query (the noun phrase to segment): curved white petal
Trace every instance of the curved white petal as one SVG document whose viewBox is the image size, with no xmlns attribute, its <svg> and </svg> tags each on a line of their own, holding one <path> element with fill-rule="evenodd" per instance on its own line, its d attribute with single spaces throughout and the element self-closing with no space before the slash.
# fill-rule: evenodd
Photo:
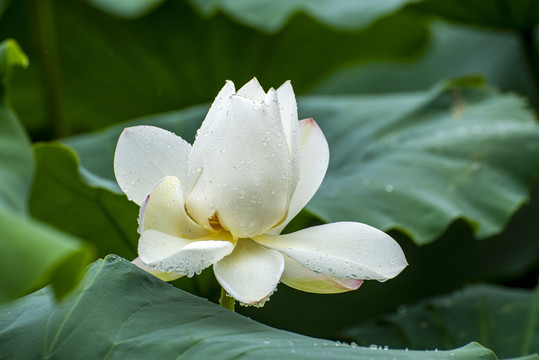
<svg viewBox="0 0 539 360">
<path fill-rule="evenodd" d="M 287 81 L 279 87 L 276 92 L 277 92 L 280 110 L 282 126 L 289 146 L 290 153 L 293 154 L 297 150 L 293 150 L 297 143 L 297 134 L 298 122 L 297 105 L 294 92 L 290 81 Z"/>
<path fill-rule="evenodd" d="M 127 128 L 121 134 L 115 151 L 114 164 L 115 176 L 120 187 L 129 199 L 140 205 L 158 181 L 168 175 L 176 176 L 183 184 L 188 164 L 188 159 L 191 149 L 191 145 L 171 132 L 152 126 L 136 126 Z"/>
<path fill-rule="evenodd" d="M 283 256 L 279 252 L 266 249 L 256 244 L 248 239 L 241 239 L 238 243 L 233 253 L 224 258 L 214 265 L 214 272 L 218 281 L 228 294 L 244 304 L 257 304 L 268 299 L 275 289 L 283 272 L 284 264 Z"/>
<path fill-rule="evenodd" d="M 141 207 L 139 219 L 140 225 L 139 234 L 146 230 L 154 230 L 174 236 L 189 239 L 196 239 L 208 235 L 209 231 L 205 229 L 193 221 L 186 213 L 184 203 L 180 182 L 178 178 L 171 176 L 167 176 L 157 184 Z"/>
<path fill-rule="evenodd" d="M 358 289 L 363 282 L 362 280 L 356 279 L 340 279 L 314 272 L 305 268 L 284 254 L 285 264 L 284 271 L 281 278 L 281 282 L 295 289 L 307 292 L 323 294 L 340 293 Z"/>
<path fill-rule="evenodd" d="M 390 236 L 379 230 L 365 224 L 350 222 L 339 222 L 308 228 L 294 233 L 283 235 L 263 235 L 253 239 L 258 243 L 268 248 L 277 250 L 293 259 L 301 265 L 314 272 L 345 279 L 371 279 L 382 281 L 392 278 L 401 272 L 407 264 L 401 248 Z"/>
<path fill-rule="evenodd" d="M 159 278 L 164 281 L 172 281 L 177 279 L 185 275 L 186 274 L 182 274 L 171 272 L 165 272 L 157 270 L 146 264 L 139 258 L 141 257 L 138 257 L 132 261 L 133 264 L 151 274 Z"/>
<path fill-rule="evenodd" d="M 154 230 L 147 230 L 142 233 L 139 241 L 138 250 L 140 258 L 144 263 L 158 271 L 165 272 L 171 272 L 179 274 L 191 274 L 199 272 L 215 263 L 233 251 L 234 247 L 232 242 L 225 240 L 209 240 L 205 239 L 200 241 L 189 240 L 173 236 Z"/>
<path fill-rule="evenodd" d="M 258 102 L 264 102 L 266 94 L 256 78 L 254 78 L 237 91 L 236 95 Z"/>
<path fill-rule="evenodd" d="M 273 234 L 279 234 L 284 228 L 301 210 L 310 200 L 316 192 L 322 182 L 327 170 L 329 162 L 329 148 L 324 135 L 314 120 L 310 119 L 306 119 L 299 122 L 300 154 L 299 167 L 299 179 L 290 203 L 289 210 L 286 220 L 278 226 L 269 231 Z"/>
<path fill-rule="evenodd" d="M 186 197 L 186 207 L 189 214 L 196 222 L 208 228 L 211 224 L 207 219 L 218 220 L 221 226 L 232 233 L 237 238 L 247 238 L 264 232 L 284 219 L 295 184 L 292 174 L 292 166 L 287 149 L 285 136 L 278 120 L 272 117 L 265 103 L 256 103 L 251 100 L 238 96 L 232 96 L 221 119 L 197 135 L 189 161 L 188 184 L 193 184 L 190 192 Z"/>
<path fill-rule="evenodd" d="M 223 87 L 218 94 L 211 106 L 203 122 L 199 131 L 204 131 L 213 125 L 213 123 L 220 120 L 225 112 L 229 100 L 235 93 L 235 87 L 233 81 L 227 81 Z"/>
</svg>

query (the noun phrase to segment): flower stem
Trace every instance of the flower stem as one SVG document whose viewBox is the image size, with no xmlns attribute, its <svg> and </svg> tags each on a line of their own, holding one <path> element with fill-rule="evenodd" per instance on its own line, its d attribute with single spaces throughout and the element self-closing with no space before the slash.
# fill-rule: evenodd
<svg viewBox="0 0 539 360">
<path fill-rule="evenodd" d="M 235 304 L 235 300 L 234 298 L 229 296 L 223 288 L 221 288 L 221 296 L 219 302 L 220 305 L 232 311 L 234 311 Z"/>
</svg>

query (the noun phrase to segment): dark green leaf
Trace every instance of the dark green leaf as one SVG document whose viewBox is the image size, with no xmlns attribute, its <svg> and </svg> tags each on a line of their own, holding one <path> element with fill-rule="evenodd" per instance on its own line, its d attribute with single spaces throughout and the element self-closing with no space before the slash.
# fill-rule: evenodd
<svg viewBox="0 0 539 360">
<path fill-rule="evenodd" d="M 51 282 L 57 296 L 62 297 L 76 285 L 86 264 L 90 261 L 92 251 L 78 240 L 57 231 L 45 225 L 26 217 L 27 200 L 33 175 L 33 157 L 27 136 L 10 107 L 8 82 L 13 66 L 27 66 L 28 60 L 15 41 L 9 40 L 0 43 L 0 226 L 0 248 L 0 271 L 3 275 L 0 279 L 0 302 L 10 300 Z"/>
<path fill-rule="evenodd" d="M 27 72 L 14 74 L 13 101 L 23 120 L 34 136 L 51 138 L 100 127 L 140 116 L 179 108 L 213 99 L 227 78 L 241 85 L 256 75 L 266 87 L 279 85 L 290 78 L 294 79 L 296 92 L 300 93 L 343 64 L 378 59 L 407 60 L 414 57 L 423 47 L 427 37 L 425 25 L 415 17 L 403 16 L 382 17 L 386 12 L 368 14 L 370 26 L 353 31 L 339 32 L 325 26 L 305 15 L 299 15 L 277 34 L 270 35 L 236 24 L 220 14 L 209 19 L 200 18 L 184 1 L 168 1 L 143 18 L 131 20 L 118 19 L 100 11 L 83 0 L 61 1 L 37 1 L 23 0 L 12 3 L 0 23 L 0 36 L 15 36 L 27 51 L 32 64 Z"/>
<path fill-rule="evenodd" d="M 255 2 L 247 0 L 214 0 L 210 1 L 204 0 L 189 0 L 194 6 L 206 16 L 210 16 L 219 11 L 223 12 L 238 22 L 257 29 L 269 32 L 276 32 L 282 29 L 291 18 L 298 13 L 304 13 L 329 26 L 344 30 L 355 30 L 365 28 L 383 17 L 399 11 L 405 4 L 417 2 L 419 0 L 399 0 L 387 1 L 365 0 L 361 1 L 349 0 L 320 0 L 316 1 L 304 0 L 260 0 Z"/>
<path fill-rule="evenodd" d="M 0 245 L 2 249 L 0 253 L 0 271 L 4 274 L 0 278 L 0 302 L 11 300 L 52 282 L 55 295 L 60 298 L 64 296 L 73 289 L 80 279 L 86 266 L 93 256 L 93 250 L 79 240 L 36 221 L 11 212 L 0 206 L 0 228 L 2 232 L 0 238 Z"/>
<path fill-rule="evenodd" d="M 107 254 L 115 251 L 130 259 L 136 258 L 138 206 L 128 201 L 123 194 L 119 194 L 109 191 L 117 185 L 96 176 L 79 167 L 77 156 L 67 146 L 59 144 L 39 144 L 34 147 L 36 163 L 36 173 L 30 201 L 30 210 L 33 216 L 49 223 L 66 232 L 91 242 L 97 247 L 100 255 Z"/>
<path fill-rule="evenodd" d="M 426 301 L 410 307 L 400 307 L 398 313 L 383 316 L 366 324 L 349 329 L 345 332 L 346 336 L 364 345 L 376 340 L 388 344 L 392 347 L 407 347 L 411 349 L 449 349 L 466 344 L 471 341 L 478 341 L 493 350 L 499 357 L 515 357 L 539 352 L 539 288 L 535 290 L 512 289 L 485 285 L 477 285 L 452 294 Z"/>
<path fill-rule="evenodd" d="M 472 24 L 489 26 L 507 29 L 532 30 L 539 22 L 539 3 L 535 0 L 498 0 L 494 1 L 490 0 L 427 0 L 413 5 L 412 8 L 417 9 L 438 15 L 448 19 Z"/>
<path fill-rule="evenodd" d="M 0 310 L 0 343 L 3 357 L 23 359 L 53 357 L 57 358 L 86 359 L 90 358 L 139 359 L 155 358 L 160 359 L 212 359 L 217 356 L 221 359 L 279 359 L 286 358 L 309 359 L 442 359 L 496 359 L 493 353 L 474 343 L 455 350 L 434 352 L 374 349 L 310 338 L 265 326 L 175 288 L 144 272 L 128 262 L 115 256 L 110 256 L 93 264 L 77 292 L 60 304 L 53 304 L 48 289 L 43 289 Z"/>
<path fill-rule="evenodd" d="M 419 245 L 435 240 L 455 219 L 464 218 L 471 224 L 478 237 L 482 238 L 501 232 L 512 214 L 526 201 L 530 185 L 539 168 L 539 128 L 522 98 L 512 95 L 501 95 L 493 91 L 438 87 L 428 92 L 394 95 L 372 96 L 313 97 L 304 99 L 299 106 L 301 115 L 315 117 L 329 141 L 331 155 L 329 171 L 320 189 L 308 206 L 308 210 L 328 222 L 347 220 L 361 221 L 385 230 L 398 229 L 409 235 Z"/>
<path fill-rule="evenodd" d="M 378 93 L 420 91 L 437 83 L 440 79 L 477 74 L 484 76 L 488 83 L 496 86 L 505 91 L 515 91 L 530 98 L 533 104 L 539 105 L 538 95 L 526 66 L 521 44 L 517 35 L 511 32 L 503 32 L 491 29 L 472 27 L 438 21 L 434 21 L 429 27 L 431 35 L 427 48 L 417 61 L 406 63 L 373 62 L 340 69 L 308 92 L 315 94 L 337 94 Z"/>
<path fill-rule="evenodd" d="M 0 205 L 21 212 L 25 212 L 27 199 L 33 173 L 33 160 L 27 135 L 11 109 L 9 95 L 9 79 L 12 72 L 12 68 L 18 66 L 25 67 L 29 64 L 26 56 L 14 40 L 6 40 L 0 44 Z"/>
</svg>

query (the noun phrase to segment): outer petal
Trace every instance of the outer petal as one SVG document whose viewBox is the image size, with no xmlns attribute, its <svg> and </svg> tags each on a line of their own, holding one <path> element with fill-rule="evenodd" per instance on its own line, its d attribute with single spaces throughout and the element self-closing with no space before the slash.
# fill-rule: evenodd
<svg viewBox="0 0 539 360">
<path fill-rule="evenodd" d="M 293 259 L 301 265 L 314 272 L 345 279 L 371 279 L 382 281 L 392 278 L 401 272 L 407 264 L 401 248 L 391 237 L 379 230 L 365 224 L 350 222 L 340 222 L 313 227 L 289 234 L 283 235 L 263 235 L 253 239 L 258 243 L 268 248 L 277 250 Z"/>
<path fill-rule="evenodd" d="M 139 258 L 141 257 L 138 257 L 132 261 L 133 264 L 151 274 L 159 278 L 164 281 L 173 281 L 185 275 L 172 272 L 165 272 L 157 270 L 146 264 Z"/>
<path fill-rule="evenodd" d="M 228 107 L 223 111 L 222 118 L 214 122 L 213 126 L 198 134 L 189 160 L 188 185 L 193 184 L 192 189 L 186 197 L 186 207 L 189 214 L 196 222 L 208 228 L 210 224 L 209 219 L 216 220 L 236 237 L 248 238 L 264 232 L 284 219 L 295 184 L 292 175 L 292 167 L 281 125 L 278 120 L 272 117 L 265 103 L 258 103 L 240 96 L 233 96 L 228 103 Z"/>
<path fill-rule="evenodd" d="M 283 256 L 279 252 L 263 248 L 248 239 L 241 239 L 236 246 L 234 252 L 214 265 L 214 271 L 217 279 L 226 292 L 237 300 L 244 304 L 258 304 L 268 299 L 275 289 L 283 272 L 284 264 Z"/>
<path fill-rule="evenodd" d="M 333 293 L 340 293 L 357 289 L 363 282 L 362 280 L 354 279 L 340 279 L 310 271 L 299 264 L 295 261 L 285 255 L 285 266 L 283 274 L 280 281 L 289 286 L 299 290 L 314 293 L 326 294 Z"/>
<path fill-rule="evenodd" d="M 193 221 L 186 213 L 184 203 L 180 182 L 177 177 L 169 176 L 159 182 L 142 205 L 139 218 L 140 226 L 139 233 L 142 234 L 144 230 L 155 230 L 170 235 L 188 239 L 196 239 L 204 236 L 209 235 L 209 231 L 205 229 Z"/>
<path fill-rule="evenodd" d="M 199 272 L 215 263 L 233 251 L 234 247 L 233 243 L 225 239 L 194 241 L 173 236 L 153 230 L 147 230 L 143 232 L 139 241 L 138 251 L 140 258 L 144 263 L 158 271 L 165 272 L 171 272 L 179 274 L 192 274 Z"/>
<path fill-rule="evenodd" d="M 284 222 L 275 228 L 271 229 L 270 233 L 277 234 L 281 232 L 284 228 L 301 210 L 310 200 L 316 192 L 321 184 L 326 173 L 329 162 L 329 148 L 323 133 L 314 120 L 310 119 L 306 119 L 299 122 L 300 152 L 300 158 L 299 179 L 294 193 L 292 197 L 287 218 Z"/>
<path fill-rule="evenodd" d="M 114 164 L 115 176 L 120 187 L 129 199 L 140 205 L 158 181 L 168 175 L 176 176 L 183 184 L 188 164 L 188 159 L 191 149 L 191 145 L 171 132 L 152 126 L 136 126 L 125 129 L 119 138 L 115 153 Z"/>
</svg>

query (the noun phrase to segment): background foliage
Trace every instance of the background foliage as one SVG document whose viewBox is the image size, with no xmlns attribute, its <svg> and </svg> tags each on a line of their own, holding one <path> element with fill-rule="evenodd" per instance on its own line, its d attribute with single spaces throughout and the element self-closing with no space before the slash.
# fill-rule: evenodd
<svg viewBox="0 0 539 360">
<path fill-rule="evenodd" d="M 86 358 L 91 351 L 96 358 L 176 357 L 179 352 L 198 359 L 218 350 L 225 358 L 298 356 L 302 358 L 496 358 L 533 358 L 539 350 L 539 241 L 537 175 L 539 171 L 539 128 L 536 115 L 539 103 L 539 2 L 532 0 L 406 0 L 378 1 L 330 0 L 258 1 L 230 0 L 196 1 L 13 0 L 0 2 L 0 168 L 0 302 L 0 345 L 5 351 L 0 357 L 32 358 L 73 354 Z M 410 266 L 395 279 L 383 284 L 368 281 L 356 292 L 328 296 L 302 293 L 282 285 L 262 309 L 241 308 L 237 311 L 270 326 L 302 334 L 355 343 L 348 345 L 282 332 L 220 309 L 199 297 L 215 301 L 220 290 L 210 269 L 191 279 L 179 279 L 172 288 L 115 256 L 100 260 L 112 252 L 130 261 L 136 256 L 138 207 L 127 200 L 116 185 L 112 169 L 114 148 L 122 128 L 135 124 L 150 124 L 169 129 L 191 142 L 212 100 L 227 78 L 240 85 L 255 75 L 266 89 L 291 79 L 298 98 L 300 117 L 314 117 L 330 143 L 330 168 L 319 192 L 286 231 L 324 222 L 351 220 L 364 222 L 390 232 L 402 245 Z M 77 285 L 88 264 L 94 261 L 83 282 Z M 51 287 L 13 301 L 49 283 Z M 89 339 L 93 349 L 78 348 Z"/>
</svg>

